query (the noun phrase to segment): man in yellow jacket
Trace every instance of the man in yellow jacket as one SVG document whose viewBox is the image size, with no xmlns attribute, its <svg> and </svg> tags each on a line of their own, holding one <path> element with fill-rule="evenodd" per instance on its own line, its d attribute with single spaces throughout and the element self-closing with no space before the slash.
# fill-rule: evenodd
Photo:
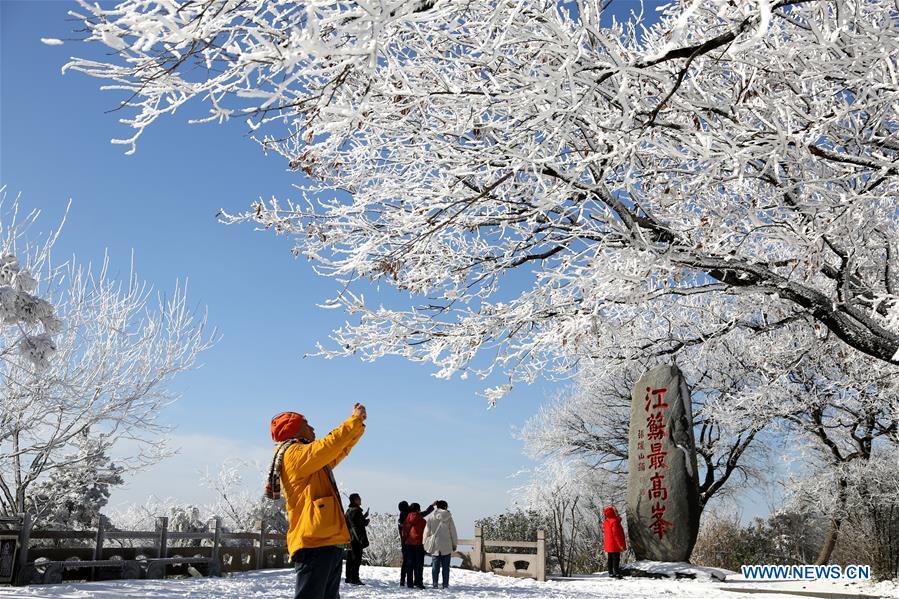
<svg viewBox="0 0 899 599">
<path fill-rule="evenodd" d="M 297 575 L 295 599 L 338 599 L 344 546 L 351 541 L 338 488 L 331 470 L 345 458 L 364 433 L 367 414 L 364 406 L 356 402 L 351 416 L 322 439 L 316 440 L 314 429 L 301 414 L 290 412 L 281 413 L 272 420 L 271 429 L 273 440 L 280 442 L 270 474 L 270 485 L 275 486 L 274 497 L 283 488 L 288 512 L 289 528 L 287 535 L 288 549 Z"/>
</svg>

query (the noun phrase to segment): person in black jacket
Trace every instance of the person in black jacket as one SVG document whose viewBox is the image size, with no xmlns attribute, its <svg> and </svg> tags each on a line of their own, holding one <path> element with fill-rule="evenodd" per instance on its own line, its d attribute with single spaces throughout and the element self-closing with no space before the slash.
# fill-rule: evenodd
<svg viewBox="0 0 899 599">
<path fill-rule="evenodd" d="M 405 518 L 409 510 L 409 506 L 408 502 L 404 500 L 399 502 L 398 507 L 399 512 L 398 521 L 398 529 L 402 554 L 400 586 L 405 586 L 407 562 L 406 547 L 403 541 L 403 527 Z"/>
<path fill-rule="evenodd" d="M 363 513 L 361 506 L 361 498 L 358 493 L 354 493 L 349 496 L 350 505 L 347 509 L 345 514 L 351 538 L 350 548 L 347 554 L 346 563 L 346 583 L 360 585 L 364 584 L 359 577 L 359 571 L 361 564 L 363 551 L 369 544 L 366 529 L 369 523 L 368 510 Z"/>
</svg>

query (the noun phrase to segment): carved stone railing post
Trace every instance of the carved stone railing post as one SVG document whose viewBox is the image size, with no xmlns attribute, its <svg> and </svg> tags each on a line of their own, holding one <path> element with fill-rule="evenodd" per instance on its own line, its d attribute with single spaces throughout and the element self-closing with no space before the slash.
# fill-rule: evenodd
<svg viewBox="0 0 899 599">
<path fill-rule="evenodd" d="M 474 530 L 474 542 L 472 556 L 472 566 L 474 570 L 484 572 L 485 571 L 485 558 L 484 560 L 485 548 L 483 543 L 482 528 L 477 525 Z"/>
<path fill-rule="evenodd" d="M 157 517 L 156 522 L 156 530 L 158 534 L 157 558 L 165 558 L 167 555 L 168 527 L 169 518 L 163 516 L 161 517 Z"/>
<path fill-rule="evenodd" d="M 214 576 L 220 576 L 223 570 L 222 565 L 220 552 L 222 535 L 222 519 L 217 516 L 209 521 L 209 527 L 213 533 L 213 545 L 211 553 L 211 561 L 209 575 Z"/>
<path fill-rule="evenodd" d="M 259 523 L 259 544 L 256 557 L 256 570 L 265 568 L 264 560 L 265 556 L 266 534 L 266 522 L 263 518 Z"/>
<path fill-rule="evenodd" d="M 546 545 L 545 532 L 542 528 L 537 531 L 537 541 L 536 572 L 536 577 L 538 581 L 545 582 L 546 578 Z"/>
<path fill-rule="evenodd" d="M 19 542 L 16 572 L 14 576 L 15 584 L 20 585 L 28 584 L 30 581 L 24 578 L 29 557 L 29 546 L 33 523 L 31 514 L 26 512 L 21 515 L 21 528 L 19 532 Z"/>
<path fill-rule="evenodd" d="M 92 560 L 97 561 L 102 560 L 103 547 L 105 538 L 105 530 L 107 526 L 107 519 L 103 514 L 98 514 L 97 531 L 95 537 L 95 542 Z M 91 579 L 92 581 L 96 580 L 97 570 L 96 568 L 91 568 Z"/>
</svg>

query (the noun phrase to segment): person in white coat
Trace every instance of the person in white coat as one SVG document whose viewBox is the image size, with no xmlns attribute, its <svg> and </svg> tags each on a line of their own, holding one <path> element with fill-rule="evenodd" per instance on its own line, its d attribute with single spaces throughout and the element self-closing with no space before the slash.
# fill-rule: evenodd
<svg viewBox="0 0 899 599">
<path fill-rule="evenodd" d="M 456 528 L 452 515 L 448 510 L 447 501 L 441 500 L 435 503 L 436 509 L 427 522 L 423 535 L 425 551 L 432 556 L 432 582 L 435 589 L 438 585 L 438 575 L 442 569 L 442 588 L 447 588 L 449 584 L 449 571 L 451 556 L 457 547 L 458 540 Z"/>
</svg>

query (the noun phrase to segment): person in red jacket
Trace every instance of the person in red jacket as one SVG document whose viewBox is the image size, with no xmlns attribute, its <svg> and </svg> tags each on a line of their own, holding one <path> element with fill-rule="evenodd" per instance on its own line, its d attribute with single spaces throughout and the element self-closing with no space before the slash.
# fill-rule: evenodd
<svg viewBox="0 0 899 599">
<path fill-rule="evenodd" d="M 420 510 L 420 504 L 412 503 L 409 507 L 409 512 L 404 520 L 402 537 L 406 550 L 407 564 L 406 571 L 407 578 L 406 587 L 425 588 L 423 584 L 424 551 L 423 540 L 423 533 L 427 523 Z"/>
<path fill-rule="evenodd" d="M 398 525 L 398 529 L 401 542 L 402 560 L 400 586 L 406 586 L 408 568 L 411 562 L 407 554 L 407 547 L 404 532 L 404 522 L 409 510 L 410 504 L 406 501 L 400 501 L 398 507 L 399 512 Z M 435 509 L 437 501 L 435 500 L 425 511 L 420 513 L 421 517 L 425 518 L 432 513 Z M 412 579 L 411 575 L 407 578 L 410 582 L 410 586 L 412 586 Z"/>
<path fill-rule="evenodd" d="M 621 553 L 627 550 L 627 546 L 624 531 L 621 523 L 621 519 L 613 506 L 608 506 L 604 508 L 605 519 L 603 525 L 604 549 L 608 556 L 607 560 L 609 576 L 621 579 L 622 577 L 620 566 Z"/>
</svg>

